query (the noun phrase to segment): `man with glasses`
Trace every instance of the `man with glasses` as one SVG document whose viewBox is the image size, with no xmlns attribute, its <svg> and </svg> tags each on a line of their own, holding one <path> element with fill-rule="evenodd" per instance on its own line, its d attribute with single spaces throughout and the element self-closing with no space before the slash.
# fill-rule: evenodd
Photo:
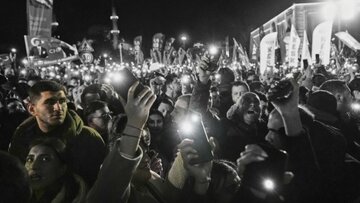
<svg viewBox="0 0 360 203">
<path fill-rule="evenodd" d="M 97 100 L 90 103 L 87 107 L 84 112 L 84 116 L 86 120 L 88 126 L 95 129 L 101 136 L 106 144 L 107 144 L 109 139 L 108 134 L 108 124 L 109 122 L 112 118 L 112 113 L 109 109 L 107 103 L 102 101 Z"/>
</svg>

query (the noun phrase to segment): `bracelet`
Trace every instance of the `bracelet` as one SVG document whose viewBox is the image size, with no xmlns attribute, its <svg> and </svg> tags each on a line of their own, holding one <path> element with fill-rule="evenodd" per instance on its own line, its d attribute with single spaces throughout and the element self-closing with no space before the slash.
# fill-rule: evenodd
<svg viewBox="0 0 360 203">
<path fill-rule="evenodd" d="M 143 130 L 139 128 L 128 124 L 126 126 L 130 127 L 131 128 L 136 129 L 140 131 L 141 131 Z"/>
<path fill-rule="evenodd" d="M 131 134 L 122 133 L 123 136 L 130 137 L 138 139 L 140 138 L 140 136 L 130 135 Z"/>
</svg>

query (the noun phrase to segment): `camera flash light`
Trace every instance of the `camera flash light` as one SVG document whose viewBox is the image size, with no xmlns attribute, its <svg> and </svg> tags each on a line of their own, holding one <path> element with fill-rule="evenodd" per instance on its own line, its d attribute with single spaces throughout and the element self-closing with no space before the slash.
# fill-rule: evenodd
<svg viewBox="0 0 360 203">
<path fill-rule="evenodd" d="M 360 109 L 360 104 L 358 103 L 355 103 L 351 104 L 352 109 L 356 111 L 359 111 Z"/>
<path fill-rule="evenodd" d="M 274 190 L 275 186 L 274 182 L 272 181 L 274 180 L 269 179 L 265 179 L 263 182 L 263 184 L 264 188 L 270 191 Z"/>
<path fill-rule="evenodd" d="M 213 45 L 209 47 L 209 54 L 212 55 L 216 55 L 218 52 L 218 50 L 216 46 Z"/>
<path fill-rule="evenodd" d="M 193 130 L 191 122 L 187 121 L 183 122 L 180 126 L 180 130 L 186 134 L 190 134 L 192 131 Z"/>
</svg>

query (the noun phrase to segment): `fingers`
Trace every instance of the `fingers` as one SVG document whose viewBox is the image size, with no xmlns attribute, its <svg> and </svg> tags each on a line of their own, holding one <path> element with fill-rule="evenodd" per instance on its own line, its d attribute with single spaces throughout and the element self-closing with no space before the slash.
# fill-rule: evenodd
<svg viewBox="0 0 360 203">
<path fill-rule="evenodd" d="M 137 81 L 129 88 L 128 93 L 128 100 L 133 100 L 134 98 L 134 93 L 138 85 L 139 85 L 139 81 Z"/>
<path fill-rule="evenodd" d="M 264 150 L 260 147 L 257 145 L 248 145 L 245 147 L 245 151 L 244 151 L 240 154 L 240 158 L 237 160 L 237 164 L 240 165 L 246 165 L 250 163 L 255 162 L 264 161 L 268 156 Z"/>
</svg>

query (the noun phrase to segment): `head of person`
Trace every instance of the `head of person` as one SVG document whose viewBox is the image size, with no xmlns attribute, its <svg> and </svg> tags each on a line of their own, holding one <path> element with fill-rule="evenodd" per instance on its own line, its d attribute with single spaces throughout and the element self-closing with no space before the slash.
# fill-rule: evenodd
<svg viewBox="0 0 360 203">
<path fill-rule="evenodd" d="M 353 96 L 352 98 L 351 92 L 349 88 L 346 84 L 346 83 L 340 80 L 329 80 L 325 82 L 320 86 L 320 90 L 324 90 L 329 92 L 333 94 L 335 97 L 337 101 L 337 109 L 339 113 L 343 115 L 351 111 L 351 105 L 353 101 Z"/>
<path fill-rule="evenodd" d="M 22 102 L 18 99 L 14 98 L 9 98 L 11 99 L 7 99 L 6 102 L 7 109 L 9 114 L 18 114 L 25 113 L 26 111 L 26 110 Z"/>
<path fill-rule="evenodd" d="M 30 150 L 26 158 L 25 167 L 27 171 L 30 178 L 30 184 L 32 189 L 36 191 L 45 191 L 50 188 L 59 183 L 66 173 L 68 169 L 67 164 L 67 158 L 66 145 L 60 140 L 56 138 L 46 138 L 48 139 L 35 140 L 30 146 Z"/>
<path fill-rule="evenodd" d="M 258 122 L 260 117 L 261 112 L 260 101 L 259 97 L 254 93 L 250 92 L 247 92 L 241 96 L 235 105 L 237 106 L 235 113 L 237 118 L 239 119 L 248 125 L 252 125 Z"/>
<path fill-rule="evenodd" d="M 266 89 L 265 91 L 265 87 L 264 84 L 259 81 L 254 81 L 250 83 L 249 82 L 249 87 L 251 92 L 258 92 L 265 93 Z"/>
<path fill-rule="evenodd" d="M 351 91 L 352 94 L 356 100 L 360 100 L 360 78 L 356 78 L 354 79 L 349 83 L 349 87 Z"/>
<path fill-rule="evenodd" d="M 33 85 L 29 90 L 29 94 L 30 102 L 28 105 L 28 110 L 30 114 L 36 118 L 39 128 L 44 132 L 48 132 L 62 124 L 63 124 L 67 113 L 66 92 L 65 88 L 61 84 L 51 81 L 45 81 L 40 81 Z"/>
<path fill-rule="evenodd" d="M 83 108 L 87 108 L 85 107 L 90 104 L 92 101 L 101 100 L 101 85 L 97 84 L 93 84 L 88 86 L 86 86 L 81 95 L 81 104 Z"/>
<path fill-rule="evenodd" d="M 29 202 L 31 195 L 31 190 L 30 183 L 27 172 L 25 168 L 21 162 L 15 157 L 5 152 L 0 151 L 0 183 L 1 181 L 0 188 L 0 202 Z"/>
<path fill-rule="evenodd" d="M 320 73 L 316 73 L 318 74 L 314 74 L 313 78 L 312 76 L 313 90 L 318 90 L 321 85 L 326 81 L 326 77 L 322 74 Z"/>
<path fill-rule="evenodd" d="M 164 83 L 165 85 L 165 80 L 163 76 L 161 75 L 155 75 L 155 77 L 150 80 L 150 87 L 152 91 L 153 91 L 155 95 L 161 95 L 163 87 Z"/>
<path fill-rule="evenodd" d="M 220 105 L 220 96 L 219 91 L 217 87 L 211 87 L 210 90 L 210 106 L 213 107 L 219 107 Z"/>
<path fill-rule="evenodd" d="M 180 97 L 181 91 L 181 84 L 179 80 L 176 75 L 169 75 L 164 79 L 166 79 L 165 84 L 165 91 L 164 91 L 166 94 L 167 95 L 173 99 L 176 99 L 179 95 Z"/>
<path fill-rule="evenodd" d="M 179 97 L 175 103 L 174 108 L 174 109 L 171 114 L 172 120 L 176 123 L 180 123 L 186 118 L 186 114 L 187 114 L 189 108 L 191 95 L 190 94 L 186 94 Z"/>
<path fill-rule="evenodd" d="M 150 110 L 149 117 L 147 123 L 148 129 L 149 127 L 150 132 L 154 133 L 161 132 L 163 130 L 164 126 L 164 117 L 162 113 L 160 111 L 156 110 L 152 110 L 151 112 Z"/>
<path fill-rule="evenodd" d="M 236 171 L 236 166 L 231 162 L 223 160 L 214 160 L 212 169 L 211 174 L 211 181 L 207 193 L 211 198 L 213 201 L 211 202 L 231 202 L 231 201 L 238 190 L 240 186 L 240 179 Z"/>
<path fill-rule="evenodd" d="M 285 141 L 284 140 L 286 136 L 285 133 L 285 129 L 284 127 L 282 118 L 279 112 L 275 109 L 270 112 L 268 121 L 267 125 L 268 131 L 267 135 L 265 136 L 265 140 L 267 141 L 276 148 L 279 149 L 283 149 Z"/>
<path fill-rule="evenodd" d="M 108 124 L 111 119 L 112 119 L 111 112 L 108 107 L 107 103 L 102 101 L 97 100 L 97 101 L 90 102 L 87 106 L 84 111 L 84 115 L 86 119 L 87 125 L 93 128 L 97 131 L 102 135 L 106 134 L 108 131 Z M 105 140 L 108 140 L 106 139 L 102 138 Z"/>
<path fill-rule="evenodd" d="M 69 81 L 68 85 L 70 85 L 74 87 L 76 87 L 80 85 L 80 79 L 76 77 L 72 77 Z"/>
<path fill-rule="evenodd" d="M 231 92 L 232 98 L 233 103 L 236 103 L 237 101 L 241 96 L 242 95 L 247 92 L 250 92 L 250 89 L 247 83 L 242 81 L 237 81 L 233 83 L 232 84 Z"/>
<path fill-rule="evenodd" d="M 37 75 L 33 75 L 35 76 L 29 76 L 27 80 L 27 84 L 31 87 L 36 83 L 41 80 L 41 77 Z"/>
<path fill-rule="evenodd" d="M 171 112 L 173 111 L 174 107 L 173 101 L 172 101 L 168 98 L 163 98 L 160 103 L 157 109 L 157 110 L 161 112 L 164 118 L 168 118 L 169 117 Z"/>
</svg>

